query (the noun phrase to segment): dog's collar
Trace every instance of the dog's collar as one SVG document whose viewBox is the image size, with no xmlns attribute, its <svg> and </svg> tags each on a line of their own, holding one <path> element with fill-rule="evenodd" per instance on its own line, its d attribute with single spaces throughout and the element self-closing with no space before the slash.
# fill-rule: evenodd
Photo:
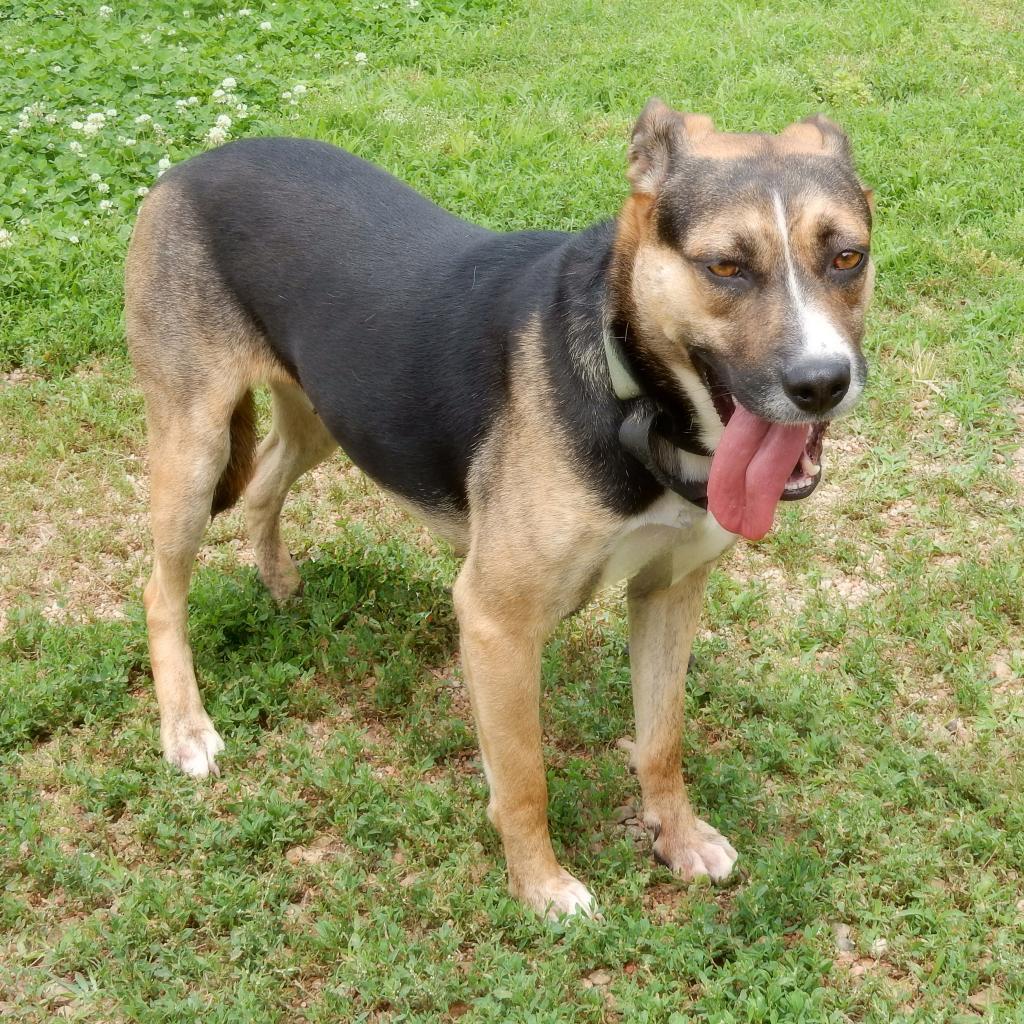
<svg viewBox="0 0 1024 1024">
<path fill-rule="evenodd" d="M 605 353 L 614 393 L 621 401 L 626 401 L 640 397 L 644 394 L 643 390 L 628 365 L 620 344 L 611 328 L 607 326 L 603 332 Z"/>
<path fill-rule="evenodd" d="M 663 486 L 703 509 L 707 508 L 707 481 L 691 481 L 683 479 L 678 473 L 664 470 L 655 456 L 653 446 L 659 437 L 664 440 L 665 434 L 656 429 L 656 421 L 664 412 L 654 400 L 646 394 L 630 368 L 620 343 L 609 326 L 603 331 L 605 353 L 614 394 L 621 401 L 629 403 L 628 412 L 619 428 L 619 440 L 625 450 L 639 462 Z M 707 455 L 702 445 L 694 454 Z"/>
</svg>

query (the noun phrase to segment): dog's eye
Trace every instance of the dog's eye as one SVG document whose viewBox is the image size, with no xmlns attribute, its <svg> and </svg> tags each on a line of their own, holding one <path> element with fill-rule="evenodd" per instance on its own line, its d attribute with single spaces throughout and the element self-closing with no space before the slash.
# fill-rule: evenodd
<svg viewBox="0 0 1024 1024">
<path fill-rule="evenodd" d="M 859 266 L 864 258 L 864 254 L 859 250 L 844 250 L 834 257 L 832 264 L 835 269 L 840 270 L 850 270 Z"/>
<path fill-rule="evenodd" d="M 741 269 L 739 265 L 730 261 L 722 261 L 708 265 L 709 272 L 718 277 L 725 278 L 732 278 L 740 275 Z"/>
</svg>

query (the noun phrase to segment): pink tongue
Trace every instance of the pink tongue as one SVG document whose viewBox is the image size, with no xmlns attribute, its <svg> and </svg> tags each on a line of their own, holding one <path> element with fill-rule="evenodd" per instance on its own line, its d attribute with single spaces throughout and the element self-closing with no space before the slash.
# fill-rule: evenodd
<svg viewBox="0 0 1024 1024">
<path fill-rule="evenodd" d="M 771 529 L 776 506 L 804 448 L 810 429 L 809 425 L 788 425 L 768 422 L 752 414 L 737 403 L 714 454 L 708 486 L 708 509 L 725 530 L 758 541 Z"/>
</svg>

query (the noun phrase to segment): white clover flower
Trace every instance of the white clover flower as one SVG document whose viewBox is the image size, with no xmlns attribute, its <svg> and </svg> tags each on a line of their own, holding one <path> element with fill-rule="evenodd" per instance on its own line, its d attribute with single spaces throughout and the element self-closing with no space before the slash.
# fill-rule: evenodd
<svg viewBox="0 0 1024 1024">
<path fill-rule="evenodd" d="M 226 114 L 222 114 L 217 117 L 215 122 L 216 126 L 226 129 L 230 129 L 232 122 L 231 117 Z"/>
<path fill-rule="evenodd" d="M 307 91 L 307 86 L 301 83 L 297 83 L 293 88 L 292 92 L 297 96 L 304 95 Z"/>
<path fill-rule="evenodd" d="M 116 108 L 108 108 L 104 111 L 107 117 L 117 117 L 117 112 Z"/>
<path fill-rule="evenodd" d="M 365 63 L 367 60 L 367 53 L 360 51 L 355 54 L 354 59 L 356 63 Z"/>
<path fill-rule="evenodd" d="M 175 100 L 175 104 L 176 108 L 180 109 L 184 109 L 187 105 L 184 99 L 178 98 L 180 99 Z"/>
<path fill-rule="evenodd" d="M 292 99 L 292 91 L 286 90 L 281 93 L 281 99 Z"/>
<path fill-rule="evenodd" d="M 105 199 L 100 201 L 98 205 L 100 210 L 105 211 L 111 210 L 113 205 L 112 201 L 108 199 Z"/>
<path fill-rule="evenodd" d="M 189 96 L 186 101 L 187 106 L 195 106 L 199 104 L 199 99 L 195 96 Z"/>
<path fill-rule="evenodd" d="M 166 155 L 160 159 L 157 166 L 159 171 L 164 171 L 170 168 L 171 164 L 170 158 Z"/>
<path fill-rule="evenodd" d="M 110 187 L 108 183 L 103 182 L 99 182 L 96 187 L 99 193 L 104 194 L 109 193 Z"/>
<path fill-rule="evenodd" d="M 72 244 L 78 245 L 80 240 L 79 236 L 75 234 L 68 235 L 68 241 Z"/>
<path fill-rule="evenodd" d="M 206 137 L 208 142 L 214 145 L 219 145 L 225 142 L 227 138 L 227 131 L 222 127 L 215 125 L 209 129 Z"/>
<path fill-rule="evenodd" d="M 82 131 L 84 125 L 82 121 L 75 120 L 69 123 L 72 130 L 78 131 Z"/>
<path fill-rule="evenodd" d="M 221 87 L 225 90 L 233 90 L 237 84 L 235 77 L 228 76 L 222 80 Z"/>
<path fill-rule="evenodd" d="M 13 246 L 13 239 L 10 231 L 6 229 L 0 229 L 0 248 L 7 248 Z"/>
<path fill-rule="evenodd" d="M 94 183 L 101 181 L 101 177 L 99 173 L 93 172 L 90 176 L 89 180 Z"/>
<path fill-rule="evenodd" d="M 212 91 L 211 97 L 216 100 L 220 100 L 226 96 L 225 90 L 219 88 Z"/>
<path fill-rule="evenodd" d="M 106 124 L 106 116 L 100 112 L 96 112 L 88 115 L 82 129 L 83 134 L 90 136 L 98 134 Z"/>
<path fill-rule="evenodd" d="M 145 113 L 139 115 L 134 119 L 136 124 L 143 124 L 148 123 L 152 121 L 152 115 Z"/>
<path fill-rule="evenodd" d="M 136 189 L 136 195 L 140 197 L 144 197 L 149 194 L 149 188 L 145 186 L 141 186 Z"/>
<path fill-rule="evenodd" d="M 420 7 L 420 0 L 408 0 L 408 6 L 410 10 L 414 10 Z"/>
<path fill-rule="evenodd" d="M 69 144 L 69 149 L 73 154 L 77 155 L 81 155 L 83 152 L 83 147 L 81 143 L 76 140 L 72 140 Z"/>
<path fill-rule="evenodd" d="M 142 33 L 139 38 L 141 43 L 145 45 L 149 45 L 152 41 L 153 38 L 152 33 Z"/>
<path fill-rule="evenodd" d="M 101 5 L 98 9 L 97 14 L 102 18 L 108 18 L 113 12 L 113 8 L 108 5 Z"/>
<path fill-rule="evenodd" d="M 56 64 L 51 65 L 49 69 L 52 74 L 57 75 L 63 73 L 64 69 L 61 65 L 54 63 Z M 19 52 L 23 52 L 23 50 L 19 50 Z"/>
<path fill-rule="evenodd" d="M 235 107 L 237 119 L 245 119 L 248 115 L 248 107 L 246 103 L 241 102 Z"/>
<path fill-rule="evenodd" d="M 242 8 L 237 11 L 237 17 L 248 17 L 252 15 L 252 10 L 248 8 Z"/>
<path fill-rule="evenodd" d="M 58 115 L 52 112 L 45 115 L 44 120 L 46 124 L 52 125 L 58 122 Z"/>
<path fill-rule="evenodd" d="M 270 31 L 272 28 L 272 23 L 269 21 L 264 21 L 259 24 L 259 29 L 263 31 Z"/>
</svg>

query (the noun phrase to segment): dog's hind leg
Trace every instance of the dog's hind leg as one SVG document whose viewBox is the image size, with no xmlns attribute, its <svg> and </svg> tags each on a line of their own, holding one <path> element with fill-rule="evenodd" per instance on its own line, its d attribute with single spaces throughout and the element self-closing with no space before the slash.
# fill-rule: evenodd
<svg viewBox="0 0 1024 1024">
<path fill-rule="evenodd" d="M 150 443 L 151 517 L 154 546 L 154 568 L 144 594 L 152 668 L 160 711 L 162 746 L 166 760 L 199 778 L 218 772 L 215 757 L 224 747 L 204 708 L 197 685 L 187 633 L 187 598 L 193 563 L 232 454 L 231 431 L 236 396 L 220 394 L 212 397 L 193 396 L 185 408 L 151 397 L 148 413 Z M 240 404 L 252 403 L 246 391 Z"/>
<path fill-rule="evenodd" d="M 681 737 L 683 728 L 685 679 L 693 639 L 697 628 L 704 588 L 710 565 L 694 571 L 671 587 L 646 588 L 639 579 L 631 582 L 628 592 L 630 627 L 630 656 L 636 724 L 636 742 L 627 745 L 641 786 L 644 805 L 644 823 L 655 832 L 654 857 L 685 880 L 704 874 L 718 881 L 729 874 L 738 855 L 727 840 L 710 825 L 696 817 L 688 799 L 682 773 Z"/>
<path fill-rule="evenodd" d="M 282 602 L 299 590 L 299 575 L 289 552 L 281 537 L 280 514 L 289 489 L 299 477 L 325 459 L 337 446 L 303 391 L 297 384 L 281 379 L 272 382 L 273 420 L 271 431 L 260 446 L 254 476 L 244 495 L 247 525 L 261 578 L 276 601 Z"/>
</svg>

